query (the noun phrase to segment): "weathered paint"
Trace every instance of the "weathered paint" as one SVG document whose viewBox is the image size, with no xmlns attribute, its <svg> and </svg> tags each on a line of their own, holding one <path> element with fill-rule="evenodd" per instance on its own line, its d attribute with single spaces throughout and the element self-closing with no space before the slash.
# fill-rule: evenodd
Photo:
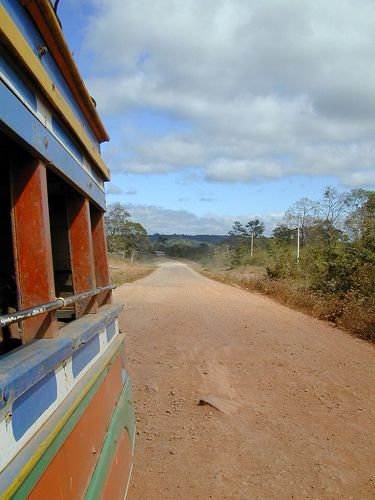
<svg viewBox="0 0 375 500">
<path fill-rule="evenodd" d="M 115 326 L 115 336 L 108 342 L 105 329 L 100 327 L 110 321 L 112 315 L 118 307 L 114 306 L 104 306 L 100 309 L 107 310 L 107 315 L 100 313 L 91 316 L 93 321 L 87 321 L 85 317 L 68 326 L 76 324 L 83 328 L 85 324 L 89 328 L 81 334 L 80 328 L 73 332 L 70 338 L 43 340 L 38 340 L 32 345 L 23 347 L 19 350 L 6 355 L 0 370 L 0 381 L 3 399 L 0 408 L 0 441 L 2 445 L 2 451 L 0 455 L 0 477 L 0 491 L 4 488 L 12 474 L 18 474 L 18 470 L 22 469 L 23 465 L 5 468 L 16 455 L 25 463 L 31 458 L 27 444 L 42 427 L 49 417 L 60 408 L 63 403 L 74 392 L 85 375 L 93 366 L 100 367 L 116 345 L 124 338 L 119 332 L 117 319 L 111 319 Z M 51 372 L 55 374 L 57 385 L 57 398 L 49 401 L 49 406 L 43 406 L 43 413 L 39 412 L 36 419 L 31 419 L 25 414 L 20 415 L 23 421 L 24 431 L 21 436 L 13 433 L 13 419 L 8 417 L 14 413 L 14 405 L 22 395 L 27 394 L 30 405 L 40 409 L 41 403 L 34 387 Z M 100 345 L 100 350 L 92 356 L 81 356 L 80 352 L 84 351 L 93 342 Z M 74 371 L 73 360 L 76 352 L 79 356 L 79 371 Z M 93 336 L 93 327 L 96 323 L 96 332 Z M 2 373 L 4 368 L 8 374 Z"/>
<path fill-rule="evenodd" d="M 45 500 L 52 498 L 82 498 L 99 456 L 110 420 L 122 388 L 121 375 L 121 361 L 117 358 L 82 416 L 30 494 L 28 499 Z"/>
<path fill-rule="evenodd" d="M 30 107 L 35 113 L 37 110 L 37 100 L 35 95 L 33 91 L 27 83 L 21 77 L 14 69 L 13 67 L 3 54 L 0 53 L 0 73 L 3 79 L 7 81 L 10 85 L 18 94 L 22 96 Z"/>
<path fill-rule="evenodd" d="M 79 73 L 69 48 L 66 43 L 56 16 L 49 0 L 21 0 L 21 4 L 25 6 L 33 19 L 46 42 L 49 52 L 53 57 L 62 73 L 69 88 L 95 134 L 99 142 L 108 141 L 109 138 L 86 88 Z"/>
<path fill-rule="evenodd" d="M 85 498 L 88 500 L 100 499 L 103 491 L 111 491 L 110 485 L 107 485 L 108 475 L 112 473 L 116 476 L 119 473 L 116 462 L 116 456 L 120 467 L 123 465 L 120 482 L 117 488 L 125 493 L 130 472 L 131 461 L 133 445 L 130 437 L 134 432 L 135 427 L 134 416 L 132 411 L 131 382 L 129 378 L 124 386 L 115 411 L 112 418 L 111 423 L 107 431 L 107 436 L 102 448 L 101 453 L 88 489 Z M 127 437 L 123 437 L 123 442 L 121 448 L 119 448 L 119 443 L 125 431 Z M 123 496 L 111 498 L 123 498 L 124 494 Z"/>
<path fill-rule="evenodd" d="M 0 82 L 0 127 L 7 133 L 11 133 L 15 138 L 29 149 L 35 155 L 42 158 L 47 164 L 55 169 L 67 179 L 72 184 L 87 195 L 98 205 L 105 210 L 105 196 L 103 191 L 88 173 L 61 143 L 15 95 L 1 80 Z"/>
<path fill-rule="evenodd" d="M 107 249 L 104 217 L 104 213 L 100 210 L 93 208 L 91 211 L 92 237 L 95 266 L 96 286 L 106 286 L 109 282 L 109 270 Z M 99 295 L 97 299 L 100 306 L 111 301 L 111 293 L 105 292 L 103 294 Z"/>
<path fill-rule="evenodd" d="M 10 404 L 19 396 L 65 360 L 71 356 L 74 350 L 79 349 L 81 345 L 86 343 L 99 334 L 99 332 L 108 327 L 117 335 L 119 330 L 116 318 L 123 308 L 121 304 L 101 306 L 97 314 L 84 317 L 68 325 L 61 332 L 61 337 L 47 340 L 39 339 L 29 345 L 20 348 L 2 357 L 0 367 L 0 413 L 5 404 Z"/>
<path fill-rule="evenodd" d="M 104 191 L 104 179 L 100 172 L 88 158 L 84 151 L 84 149 L 74 138 L 68 127 L 56 116 L 57 112 L 48 102 L 25 77 L 20 68 L 16 66 L 9 60 L 9 56 L 4 49 L 0 47 L 0 78 L 22 103 L 40 122 L 64 147 L 83 168 L 100 188 Z"/>
<path fill-rule="evenodd" d="M 72 358 L 72 365 L 73 377 L 76 378 L 86 367 L 100 352 L 100 341 L 99 336 L 94 336 L 89 342 L 85 344 L 79 349 L 74 352 Z"/>
<path fill-rule="evenodd" d="M 113 337 L 116 333 L 116 327 L 115 323 L 111 323 L 113 324 L 109 324 L 106 328 L 106 332 L 107 342 L 110 342 Z"/>
<path fill-rule="evenodd" d="M 14 438 L 18 442 L 23 436 L 46 410 L 57 400 L 57 380 L 55 372 L 50 372 L 42 379 L 38 383 L 34 384 L 31 388 L 16 399 L 12 407 L 12 415 L 11 426 Z"/>
<path fill-rule="evenodd" d="M 38 57 L 34 54 L 30 46 L 6 10 L 4 6 L 0 4 L 0 17 L 2 21 L 0 25 L 0 37 L 11 50 L 16 57 L 38 83 L 44 94 L 49 101 L 59 112 L 84 147 L 88 154 L 107 180 L 109 179 L 109 171 L 95 146 L 88 137 L 82 125 L 63 96 L 57 88 L 41 64 Z"/>
<path fill-rule="evenodd" d="M 85 198 L 75 194 L 67 199 L 67 206 L 69 230 L 70 253 L 72 269 L 74 293 L 79 293 L 96 287 L 94 258 L 91 227 L 90 210 L 89 201 Z M 75 303 L 76 318 L 86 313 L 97 311 L 97 300 L 95 296 Z"/>
<path fill-rule="evenodd" d="M 102 500 L 113 500 L 117 499 L 120 500 L 124 499 L 126 493 L 132 465 L 132 449 L 130 440 L 127 431 L 124 429 L 119 439 L 118 446 L 109 471 L 108 472 L 107 477 L 101 497 Z"/>
<path fill-rule="evenodd" d="M 39 58 L 38 48 L 46 44 L 42 36 L 26 9 L 22 6 L 20 1 L 10 0 L 0 0 L 24 37 L 35 55 Z M 39 60 L 43 67 L 73 110 L 97 148 L 99 150 L 99 145 L 94 134 L 81 109 L 77 103 L 56 63 L 52 54 L 48 52 Z"/>
<path fill-rule="evenodd" d="M 65 359 L 72 355 L 73 343 L 71 339 L 59 338 L 53 339 L 40 339 L 27 346 L 27 348 L 23 347 L 6 355 L 1 357 L 0 378 L 0 411 L 7 405 L 12 404 L 13 401 L 29 389 L 51 371 Z M 3 416 L 0 412 L 0 419 Z"/>
<path fill-rule="evenodd" d="M 100 387 L 112 365 L 118 358 L 119 353 L 123 350 L 123 342 L 116 342 L 105 357 L 105 363 L 98 367 L 91 374 L 91 372 L 82 380 L 83 388 L 79 394 L 73 401 L 67 399 L 56 413 L 59 418 L 57 422 L 53 416 L 48 427 L 47 426 L 42 434 L 43 439 L 38 445 L 37 450 L 33 446 L 29 447 L 21 452 L 29 455 L 31 450 L 33 450 L 33 454 L 29 456 L 27 462 L 12 476 L 12 480 L 6 487 L 2 486 L 2 495 L 0 498 L 10 498 L 23 499 L 27 497 L 30 492 L 39 480 L 59 450 L 75 427 L 93 398 Z M 23 457 L 16 456 L 16 464 Z"/>
<path fill-rule="evenodd" d="M 10 162 L 13 234 L 17 282 L 19 291 L 20 300 L 19 309 L 25 309 L 38 304 L 55 300 L 54 279 L 52 257 L 46 171 L 45 165 L 39 160 L 13 152 Z M 51 312 L 31 318 L 23 324 L 23 333 L 25 342 L 36 337 L 53 337 L 57 331 L 56 312 Z"/>
</svg>

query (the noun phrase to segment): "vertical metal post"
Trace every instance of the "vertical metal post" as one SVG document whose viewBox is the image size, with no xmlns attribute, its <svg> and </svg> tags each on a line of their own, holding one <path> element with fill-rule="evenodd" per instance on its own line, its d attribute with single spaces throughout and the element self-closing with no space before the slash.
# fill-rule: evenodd
<svg viewBox="0 0 375 500">
<path fill-rule="evenodd" d="M 254 241 L 254 235 L 252 232 L 251 237 L 251 257 L 253 257 Z"/>
<path fill-rule="evenodd" d="M 299 262 L 300 258 L 300 225 L 298 220 L 297 235 L 297 263 Z"/>
<path fill-rule="evenodd" d="M 104 215 L 100 210 L 94 209 L 91 212 L 92 237 L 95 267 L 96 285 L 102 287 L 109 284 L 109 273 L 106 238 L 105 230 Z M 98 304 L 99 306 L 111 302 L 111 291 L 105 292 L 97 296 Z"/>
<path fill-rule="evenodd" d="M 96 287 L 95 270 L 89 202 L 87 199 L 77 194 L 73 194 L 67 201 L 67 209 L 69 232 L 69 239 L 74 293 L 76 294 Z M 86 313 L 95 313 L 98 307 L 96 297 L 92 297 L 76 303 L 75 308 L 77 318 Z"/>
<path fill-rule="evenodd" d="M 48 201 L 46 168 L 43 162 L 22 154 L 13 153 L 11 164 L 12 227 L 14 248 L 16 275 L 19 295 L 19 308 L 24 309 L 42 303 L 54 300 L 55 296 Z M 25 342 L 37 337 L 51 337 L 56 335 L 57 329 L 56 312 L 51 312 L 31 319 L 23 323 L 23 336 Z"/>
</svg>

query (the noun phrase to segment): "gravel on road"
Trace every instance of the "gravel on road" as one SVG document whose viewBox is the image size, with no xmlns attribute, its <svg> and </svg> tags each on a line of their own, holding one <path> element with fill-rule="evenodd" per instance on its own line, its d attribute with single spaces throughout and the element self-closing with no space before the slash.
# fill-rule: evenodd
<svg viewBox="0 0 375 500">
<path fill-rule="evenodd" d="M 287 308 L 263 296 L 209 280 L 182 263 L 166 261 L 147 277 L 115 290 L 115 300 L 126 304 L 119 323 L 127 335 L 128 368 L 133 380 L 133 392 L 137 422 L 135 462 L 128 496 L 129 500 L 186 499 L 328 498 L 326 499 L 375 498 L 375 347 L 322 322 Z"/>
</svg>

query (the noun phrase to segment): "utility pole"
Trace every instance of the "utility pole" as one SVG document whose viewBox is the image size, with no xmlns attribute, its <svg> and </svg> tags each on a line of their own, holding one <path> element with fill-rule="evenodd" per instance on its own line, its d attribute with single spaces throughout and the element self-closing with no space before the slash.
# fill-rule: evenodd
<svg viewBox="0 0 375 500">
<path fill-rule="evenodd" d="M 297 263 L 299 262 L 300 258 L 300 224 L 298 219 L 297 234 Z"/>
<path fill-rule="evenodd" d="M 254 241 L 254 235 L 252 232 L 251 237 L 251 257 L 253 257 Z"/>
</svg>

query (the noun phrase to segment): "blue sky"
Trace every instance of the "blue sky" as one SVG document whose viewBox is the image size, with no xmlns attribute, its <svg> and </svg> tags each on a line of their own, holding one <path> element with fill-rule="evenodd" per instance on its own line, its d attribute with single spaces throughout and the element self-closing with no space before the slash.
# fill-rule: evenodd
<svg viewBox="0 0 375 500">
<path fill-rule="evenodd" d="M 332 185 L 343 191 L 358 187 L 375 188 L 375 71 L 373 26 L 375 21 L 375 6 L 372 1 L 340 0 L 310 2 L 306 0 L 270 0 L 266 2 L 250 2 L 246 0 L 187 0 L 183 2 L 176 0 L 63 0 L 59 6 L 59 14 L 66 37 L 91 94 L 95 97 L 112 141 L 103 146 L 103 155 L 112 173 L 112 180 L 108 188 L 108 203 L 119 201 L 128 206 L 133 217 L 144 225 L 149 232 L 226 233 L 234 220 L 261 217 L 270 231 L 294 202 L 303 197 L 319 199 L 325 186 Z"/>
</svg>

